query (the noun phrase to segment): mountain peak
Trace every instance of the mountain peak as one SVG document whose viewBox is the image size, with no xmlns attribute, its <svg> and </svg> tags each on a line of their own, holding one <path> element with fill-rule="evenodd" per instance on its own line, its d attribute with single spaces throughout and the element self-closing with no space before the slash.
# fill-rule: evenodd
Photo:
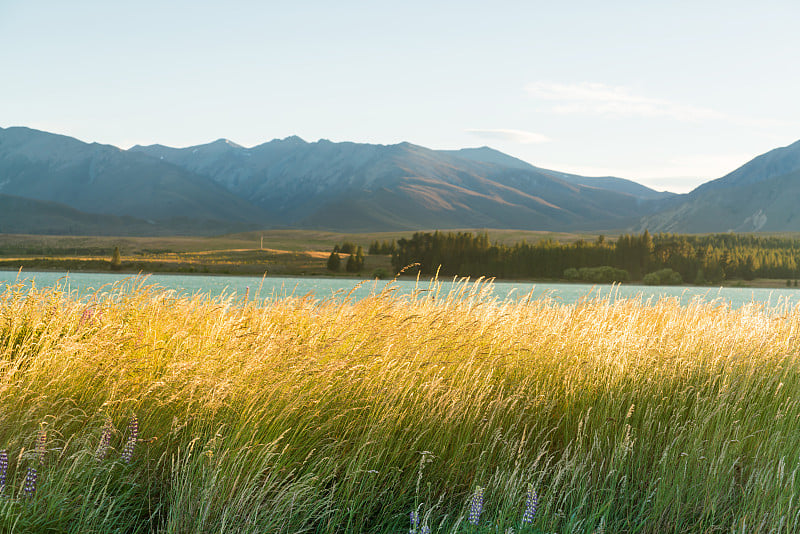
<svg viewBox="0 0 800 534">
<path fill-rule="evenodd" d="M 217 146 L 228 146 L 234 148 L 243 148 L 243 147 L 232 141 L 226 138 L 221 138 L 209 144 Z"/>
</svg>

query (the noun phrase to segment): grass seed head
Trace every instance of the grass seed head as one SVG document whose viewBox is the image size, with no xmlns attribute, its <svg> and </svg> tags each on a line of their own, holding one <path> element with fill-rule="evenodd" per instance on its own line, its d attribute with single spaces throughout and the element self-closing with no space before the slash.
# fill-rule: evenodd
<svg viewBox="0 0 800 534">
<path fill-rule="evenodd" d="M 121 457 L 125 463 L 129 463 L 132 459 L 138 436 L 138 420 L 136 415 L 133 415 L 128 426 L 128 438 L 123 449 Z"/>
<path fill-rule="evenodd" d="M 107 421 L 104 425 L 100 441 L 96 453 L 96 457 L 98 461 L 102 461 L 105 457 L 107 453 L 110 445 L 112 430 L 111 422 Z"/>
<path fill-rule="evenodd" d="M 35 453 L 39 464 L 43 464 L 46 451 L 47 434 L 45 430 L 41 430 L 37 438 Z"/>
</svg>

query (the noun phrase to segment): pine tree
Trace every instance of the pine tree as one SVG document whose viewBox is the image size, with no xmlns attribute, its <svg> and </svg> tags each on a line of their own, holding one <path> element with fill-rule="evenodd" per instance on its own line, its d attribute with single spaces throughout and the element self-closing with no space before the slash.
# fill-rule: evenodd
<svg viewBox="0 0 800 534">
<path fill-rule="evenodd" d="M 122 268 L 120 251 L 118 246 L 115 246 L 112 255 L 110 266 L 112 270 L 119 270 Z"/>
<path fill-rule="evenodd" d="M 347 272 L 352 273 L 358 272 L 357 271 L 357 265 L 356 261 L 355 256 L 356 255 L 352 254 L 348 257 L 345 268 Z"/>
<path fill-rule="evenodd" d="M 365 259 L 364 254 L 363 248 L 359 244 L 356 251 L 356 264 L 357 272 L 360 272 L 363 268 Z"/>
<path fill-rule="evenodd" d="M 334 272 L 338 272 L 341 267 L 341 260 L 337 252 L 333 251 L 330 255 L 327 261 L 327 270 Z"/>
</svg>

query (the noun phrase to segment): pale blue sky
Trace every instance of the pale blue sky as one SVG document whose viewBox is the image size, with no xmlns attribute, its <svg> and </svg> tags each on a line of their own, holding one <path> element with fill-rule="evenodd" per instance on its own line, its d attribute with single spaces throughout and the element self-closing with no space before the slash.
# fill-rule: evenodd
<svg viewBox="0 0 800 534">
<path fill-rule="evenodd" d="M 800 140 L 800 3 L 795 1 L 589 2 L 350 2 L 56 1 L 0 1 L 0 127 L 27 126 L 127 148 L 135 144 L 193 145 L 225 137 L 246 146 L 296 134 L 311 142 L 320 138 L 387 144 L 407 141 L 436 149 L 488 145 L 542 167 L 588 175 L 618 175 L 661 189 L 685 191 L 704 181 L 721 176 L 760 153 Z"/>
</svg>

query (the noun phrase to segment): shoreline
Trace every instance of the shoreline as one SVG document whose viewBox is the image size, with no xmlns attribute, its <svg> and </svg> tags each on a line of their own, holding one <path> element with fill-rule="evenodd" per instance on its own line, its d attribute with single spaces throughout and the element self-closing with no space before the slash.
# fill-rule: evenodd
<svg viewBox="0 0 800 534">
<path fill-rule="evenodd" d="M 261 274 L 241 272 L 232 273 L 210 272 L 150 271 L 83 269 L 78 270 L 37 268 L 30 269 L 20 268 L 14 269 L 0 266 L 0 272 L 48 273 L 79 274 L 104 274 L 121 275 L 130 277 L 158 275 L 173 276 L 256 278 L 260 279 L 277 278 L 308 279 L 349 280 L 355 282 L 379 280 L 388 282 L 392 280 L 411 281 L 416 280 L 417 276 L 408 276 L 377 278 L 349 274 L 335 275 L 319 273 L 300 274 L 296 273 L 277 273 L 271 274 L 267 272 Z M 706 288 L 711 289 L 720 288 L 743 289 L 800 289 L 800 287 L 786 286 L 784 279 L 756 279 L 752 281 L 733 280 L 720 284 L 698 285 L 687 283 L 673 285 L 651 286 L 643 284 L 640 280 L 615 284 L 631 287 L 665 287 Z M 604 286 L 613 284 L 607 283 L 595 283 L 583 281 L 572 281 L 564 279 L 523 279 L 489 278 L 483 278 L 498 283 L 549 284 Z M 469 278 L 471 282 L 476 282 L 479 278 L 465 277 L 454 277 L 458 279 Z M 434 276 L 420 277 L 420 281 L 430 281 Z M 450 281 L 453 277 L 438 279 L 442 281 Z"/>
</svg>

